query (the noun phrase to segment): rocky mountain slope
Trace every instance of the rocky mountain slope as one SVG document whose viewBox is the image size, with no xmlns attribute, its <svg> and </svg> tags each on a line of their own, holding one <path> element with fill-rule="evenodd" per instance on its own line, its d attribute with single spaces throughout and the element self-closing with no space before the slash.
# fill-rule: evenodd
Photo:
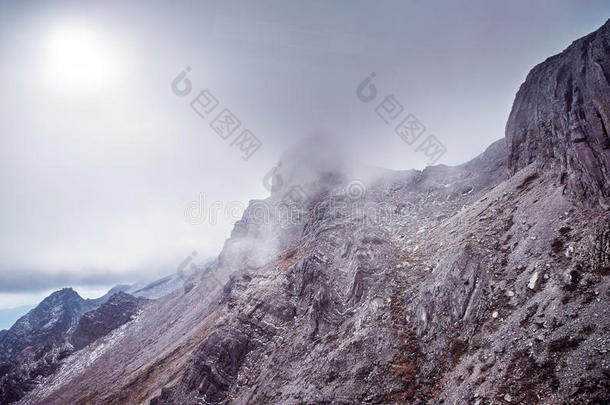
<svg viewBox="0 0 610 405">
<path fill-rule="evenodd" d="M 40 344 L 69 333 L 75 328 L 81 316 L 86 312 L 96 307 L 95 303 L 82 299 L 72 288 L 66 288 L 52 294 L 40 303 L 37 307 L 21 318 L 9 329 L 5 338 L 0 341 L 0 356 L 5 360 L 26 347 Z"/>
<path fill-rule="evenodd" d="M 110 299 L 95 310 L 88 312 L 82 316 L 76 328 L 70 337 L 70 341 L 75 350 L 81 349 L 101 337 L 105 336 L 113 330 L 133 319 L 147 300 L 134 297 L 123 292 L 118 292 L 110 297 Z"/>
<path fill-rule="evenodd" d="M 127 285 L 118 285 L 99 298 L 93 299 L 83 299 L 72 288 L 65 288 L 53 293 L 32 310 L 22 317 L 8 330 L 0 330 L 0 403 L 14 402 L 39 383 L 42 377 L 47 377 L 56 372 L 62 360 L 122 325 L 130 321 L 149 299 L 156 299 L 167 295 L 176 290 L 190 287 L 213 261 L 207 259 L 196 264 L 192 264 L 176 273 L 152 282 Z"/>
<path fill-rule="evenodd" d="M 83 299 L 72 288 L 66 288 L 52 294 L 44 300 L 37 307 L 21 318 L 7 331 L 0 337 L 0 403 L 14 402 L 20 398 L 43 378 L 52 374 L 58 369 L 60 362 L 71 354 L 131 319 L 146 300 L 136 298 L 120 292 L 110 296 L 105 296 L 95 300 Z"/>
<path fill-rule="evenodd" d="M 54 371 L 54 366 L 70 352 L 62 342 L 76 327 L 81 316 L 86 312 L 94 308 L 96 304 L 90 301 L 82 299 L 73 289 L 65 288 L 52 294 L 44 300 L 35 308 L 16 322 L 0 339 L 0 402 L 9 402 L 20 398 L 33 384 L 32 380 L 39 376 L 47 375 Z M 32 357 L 41 358 L 30 363 Z"/>
<path fill-rule="evenodd" d="M 19 402 L 26 404 L 136 404 L 397 404 L 608 403 L 610 396 L 610 216 L 608 209 L 608 126 L 610 99 L 608 76 L 610 25 L 608 21 L 600 30 L 573 43 L 567 50 L 533 69 L 518 93 L 507 125 L 506 138 L 493 144 L 482 155 L 458 167 L 436 166 L 420 171 L 365 171 L 336 159 L 317 144 L 304 144 L 285 156 L 277 173 L 283 180 L 268 199 L 252 201 L 214 264 L 207 268 L 196 282 L 145 305 L 132 321 L 127 322 L 62 360 L 56 372 L 44 378 Z"/>
</svg>

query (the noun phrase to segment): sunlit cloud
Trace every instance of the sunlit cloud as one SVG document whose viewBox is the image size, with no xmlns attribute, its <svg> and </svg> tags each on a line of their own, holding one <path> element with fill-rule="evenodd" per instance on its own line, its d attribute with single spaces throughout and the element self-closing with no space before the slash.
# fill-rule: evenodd
<svg viewBox="0 0 610 405">
<path fill-rule="evenodd" d="M 44 37 L 44 55 L 42 59 L 42 68 L 44 72 L 44 83 L 48 88 L 65 90 L 67 89 L 85 91 L 101 90 L 111 85 L 119 78 L 122 60 L 124 56 L 117 45 L 109 35 L 96 27 L 86 23 L 68 22 L 52 26 Z"/>
</svg>

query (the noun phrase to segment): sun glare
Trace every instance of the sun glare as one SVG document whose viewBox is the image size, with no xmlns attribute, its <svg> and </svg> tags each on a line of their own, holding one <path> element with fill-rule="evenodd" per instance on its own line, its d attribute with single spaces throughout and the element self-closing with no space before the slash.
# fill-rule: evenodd
<svg viewBox="0 0 610 405">
<path fill-rule="evenodd" d="M 66 26 L 55 29 L 48 38 L 46 53 L 45 74 L 48 84 L 62 88 L 98 89 L 110 84 L 117 74 L 116 55 L 107 40 L 94 30 L 86 27 L 72 26 Z"/>
</svg>

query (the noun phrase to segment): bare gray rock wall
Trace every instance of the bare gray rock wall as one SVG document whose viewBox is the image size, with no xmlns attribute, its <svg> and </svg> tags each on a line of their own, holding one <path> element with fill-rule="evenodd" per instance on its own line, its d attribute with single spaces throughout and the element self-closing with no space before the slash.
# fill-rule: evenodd
<svg viewBox="0 0 610 405">
<path fill-rule="evenodd" d="M 509 148 L 508 168 L 512 174 L 535 161 L 547 167 L 556 168 L 567 187 L 581 199 L 593 203 L 601 202 L 607 206 L 610 189 L 610 20 L 598 30 L 576 41 L 560 54 L 554 56 L 533 68 L 517 93 L 506 127 L 506 137 Z"/>
</svg>

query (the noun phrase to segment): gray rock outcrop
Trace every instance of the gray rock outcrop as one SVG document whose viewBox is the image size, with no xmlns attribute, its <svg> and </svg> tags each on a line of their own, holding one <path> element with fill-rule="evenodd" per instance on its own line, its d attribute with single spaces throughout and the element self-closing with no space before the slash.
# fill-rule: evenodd
<svg viewBox="0 0 610 405">
<path fill-rule="evenodd" d="M 561 53 L 550 58 L 533 68 L 518 92 L 506 126 L 506 137 L 509 148 L 508 168 L 512 174 L 535 161 L 547 167 L 556 169 L 567 187 L 581 199 L 594 203 L 602 202 L 607 208 L 610 194 L 610 111 L 610 19 L 598 30 L 576 41 Z"/>
</svg>

